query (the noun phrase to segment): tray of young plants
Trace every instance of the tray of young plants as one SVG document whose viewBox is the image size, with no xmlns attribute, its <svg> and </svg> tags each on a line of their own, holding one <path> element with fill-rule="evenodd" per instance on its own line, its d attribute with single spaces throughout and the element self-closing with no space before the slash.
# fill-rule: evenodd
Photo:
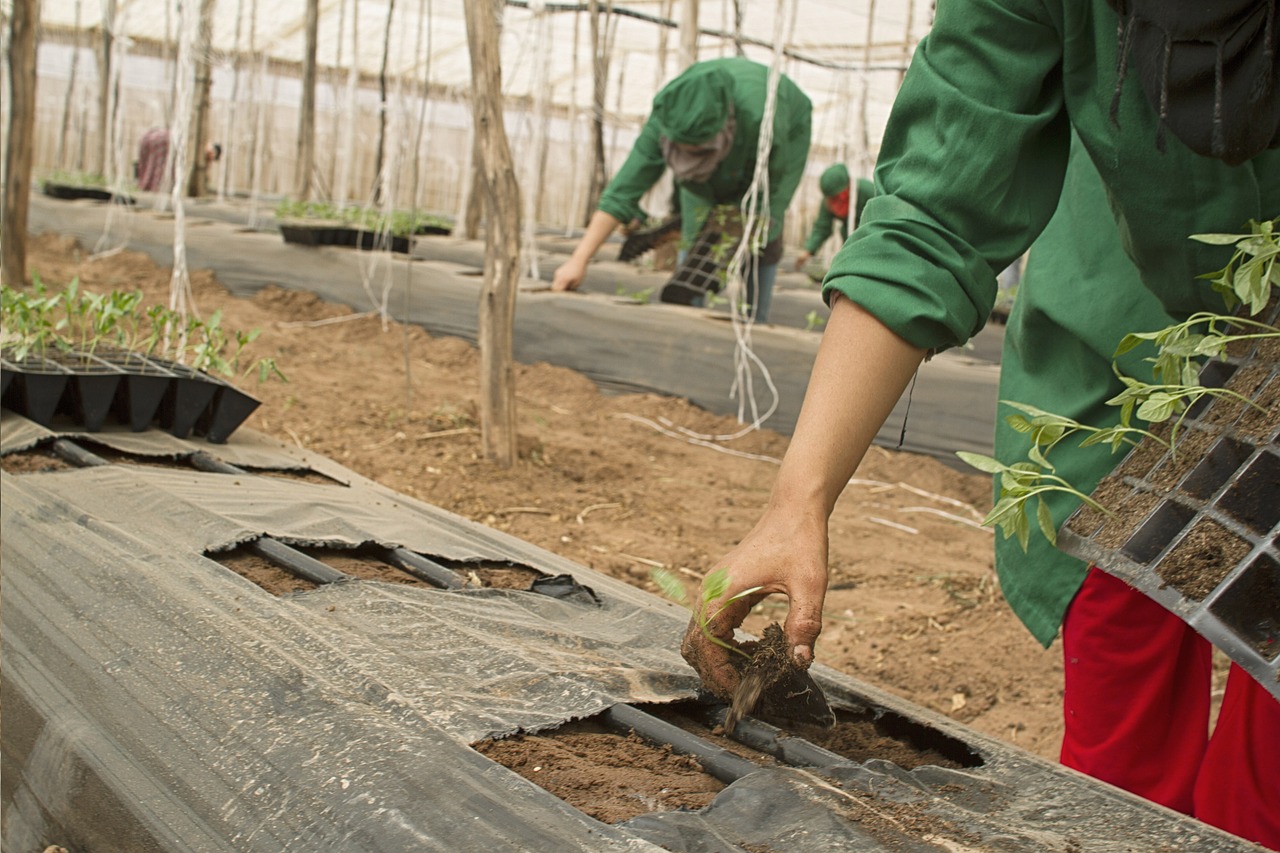
<svg viewBox="0 0 1280 853">
<path fill-rule="evenodd" d="M 1280 260 L 1280 220 L 1252 224 L 1248 235 L 1196 235 L 1201 241 L 1237 246 L 1226 268 L 1205 276 L 1224 297 L 1228 314 L 1196 313 L 1185 321 L 1153 333 L 1130 334 L 1120 343 L 1117 356 L 1145 344 L 1155 344 L 1154 383 L 1119 375 L 1126 389 L 1109 403 L 1120 407 L 1120 425 L 1100 430 L 1023 405 L 1008 423 L 1032 437 L 1031 462 L 1009 467 L 964 453 L 966 460 L 1001 477 L 1001 498 L 987 520 L 1025 542 L 1033 522 L 1061 549 L 1120 578 L 1182 618 L 1280 698 L 1280 402 Z M 1086 436 L 1080 445 L 1133 446 L 1121 462 L 1083 501 L 1056 532 L 1041 496 L 1048 491 L 1075 491 L 1046 464 L 1047 453 L 1068 435 Z"/>
<path fill-rule="evenodd" d="M 102 295 L 81 290 L 76 279 L 61 290 L 51 290 L 34 274 L 32 289 L 21 291 L 5 286 L 0 290 L 0 404 L 46 427 L 54 427 L 59 419 L 93 433 L 113 421 L 140 432 L 155 423 L 181 439 L 196 433 L 215 443 L 223 443 L 258 406 L 260 402 L 225 379 L 256 372 L 259 381 L 284 377 L 272 359 L 259 359 L 240 372 L 243 350 L 259 333 L 223 329 L 219 311 L 205 320 L 158 305 L 144 306 L 142 291 L 115 291 Z"/>
<path fill-rule="evenodd" d="M 52 175 L 41 183 L 42 192 L 49 197 L 62 200 L 85 200 L 109 202 L 116 202 L 129 205 L 135 204 L 135 199 L 127 194 L 114 192 L 108 188 L 107 179 L 100 174 L 95 173 L 55 171 Z"/>
<path fill-rule="evenodd" d="M 447 219 L 418 211 L 394 211 L 387 214 L 355 206 L 342 207 L 324 202 L 286 200 L 277 205 L 275 213 L 284 242 L 310 246 L 328 245 L 360 248 L 366 250 L 387 250 L 398 253 L 409 253 L 412 248 L 412 237 L 422 235 L 449 235 L 453 226 Z"/>
</svg>

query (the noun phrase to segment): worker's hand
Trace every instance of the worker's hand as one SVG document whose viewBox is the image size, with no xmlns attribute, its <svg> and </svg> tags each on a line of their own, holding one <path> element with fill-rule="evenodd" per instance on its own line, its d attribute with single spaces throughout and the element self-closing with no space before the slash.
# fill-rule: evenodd
<svg viewBox="0 0 1280 853">
<path fill-rule="evenodd" d="M 813 659 L 813 646 L 821 630 L 822 611 L 827 584 L 827 527 L 825 519 L 806 516 L 785 508 L 770 509 L 743 541 L 712 568 L 727 568 L 728 586 L 719 598 L 706 604 L 704 612 L 710 617 L 706 631 L 723 642 L 734 645 L 733 635 L 753 606 L 773 592 L 788 596 L 791 606 L 783 629 L 795 664 L 807 668 Z M 729 702 L 740 678 L 731 660 L 734 653 L 708 638 L 695 612 L 682 643 L 681 654 L 700 675 L 705 687 L 718 697 Z M 724 605 L 723 601 L 756 586 L 760 590 Z M 699 595 L 695 608 L 703 600 Z"/>
<path fill-rule="evenodd" d="M 811 253 L 807 251 L 801 251 L 797 256 L 795 262 L 795 269 L 798 271 L 802 270 L 805 265 L 812 257 Z"/>
<path fill-rule="evenodd" d="M 552 290 L 560 292 L 574 290 L 578 288 L 585 276 L 586 263 L 571 257 L 556 269 L 552 282 Z"/>
</svg>

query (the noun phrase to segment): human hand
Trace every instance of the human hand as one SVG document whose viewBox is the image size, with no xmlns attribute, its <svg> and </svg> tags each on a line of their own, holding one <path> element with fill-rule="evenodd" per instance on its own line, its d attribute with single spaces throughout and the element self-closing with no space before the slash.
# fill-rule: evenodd
<svg viewBox="0 0 1280 853">
<path fill-rule="evenodd" d="M 811 259 L 812 255 L 807 251 L 801 251 L 797 256 L 795 260 L 795 269 L 798 271 L 802 270 L 805 264 Z"/>
<path fill-rule="evenodd" d="M 825 519 L 813 519 L 783 508 L 767 512 L 743 541 L 716 565 L 727 569 L 728 584 L 719 597 L 705 604 L 704 612 L 709 618 L 703 627 L 696 612 L 682 641 L 681 654 L 699 674 L 705 687 L 718 697 L 729 702 L 741 678 L 732 661 L 735 653 L 719 643 L 737 647 L 733 635 L 753 606 L 773 592 L 787 595 L 791 606 L 783 629 L 794 664 L 806 669 L 813 660 L 813 646 L 822 627 L 821 618 L 827 583 L 827 529 Z M 755 593 L 735 599 L 740 593 L 758 586 Z"/>
<path fill-rule="evenodd" d="M 574 290 L 578 288 L 585 276 L 586 263 L 572 257 L 557 268 L 553 276 L 551 290 L 560 292 Z"/>
</svg>

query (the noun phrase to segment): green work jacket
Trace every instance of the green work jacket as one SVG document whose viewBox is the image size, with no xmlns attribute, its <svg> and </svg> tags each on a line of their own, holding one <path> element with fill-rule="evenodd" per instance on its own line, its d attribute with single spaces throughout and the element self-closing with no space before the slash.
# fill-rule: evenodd
<svg viewBox="0 0 1280 853">
<path fill-rule="evenodd" d="M 736 57 L 703 61 L 690 67 L 684 74 L 705 74 L 718 67 L 732 73 L 736 128 L 731 150 L 706 183 L 679 183 L 682 219 L 682 244 L 690 246 L 711 208 L 718 204 L 740 205 L 749 190 L 756 168 L 760 131 L 768 87 L 769 67 L 743 58 Z M 784 74 L 779 81 L 774 119 L 773 140 L 768 163 L 769 207 L 759 213 L 770 217 L 769 241 L 781 233 L 783 217 L 801 179 L 809 149 L 811 129 L 811 104 L 809 98 Z M 597 207 L 625 224 L 646 216 L 639 203 L 642 196 L 657 182 L 666 167 L 659 141 L 660 133 L 656 122 L 650 117 L 630 153 L 601 196 Z"/>
<path fill-rule="evenodd" d="M 874 172 L 877 194 L 866 206 L 862 221 L 834 261 L 823 287 L 827 298 L 842 292 L 916 346 L 937 350 L 962 344 L 984 326 L 997 294 L 996 274 L 1029 248 L 1058 208 L 1074 131 L 1104 189 L 1112 225 L 1092 210 L 1094 221 L 1082 224 L 1078 210 L 1046 236 L 1046 246 L 1075 242 L 1087 258 L 1098 231 L 1111 232 L 1132 267 L 1085 282 L 1069 267 L 1037 264 L 1030 292 L 1053 290 L 1055 305 L 1023 305 L 1022 312 L 1055 315 L 1085 310 L 1107 287 L 1124 287 L 1143 308 L 1127 323 L 1050 322 L 1011 330 L 1007 346 L 1014 354 L 1002 366 L 1004 389 L 1045 388 L 1042 408 L 1086 419 L 1109 394 L 1093 374 L 1108 358 L 1077 359 L 1071 353 L 1113 351 L 1122 326 L 1160 324 L 1160 313 L 1179 319 L 1198 309 L 1222 310 L 1221 298 L 1195 276 L 1224 266 L 1232 249 L 1188 240 L 1192 233 L 1241 231 L 1247 221 L 1280 215 L 1280 151 L 1271 150 L 1235 167 L 1195 154 L 1170 133 L 1163 154 L 1155 148 L 1157 116 L 1135 75 L 1124 82 L 1115 123 L 1107 115 L 1116 89 L 1116 16 L 1102 0 L 942 0 L 932 32 L 920 43 L 894 107 Z M 1016 544 L 996 551 L 1003 595 L 1041 643 L 1052 642 L 1087 567 L 1044 549 L 1025 557 Z M 1066 456 L 1057 473 L 1087 489 L 1119 461 L 1104 451 Z M 1136 290 L 1141 285 L 1153 295 L 1154 304 Z M 1059 505 L 1054 520 L 1066 517 Z"/>
<path fill-rule="evenodd" d="M 849 219 L 845 217 L 838 217 L 830 210 L 824 198 L 813 226 L 805 243 L 805 251 L 813 255 L 832 234 L 837 228 L 842 245 L 847 239 L 849 230 Z M 855 182 L 856 188 L 853 215 L 855 227 L 866 203 L 874 193 L 874 185 L 865 178 L 860 178 Z"/>
</svg>

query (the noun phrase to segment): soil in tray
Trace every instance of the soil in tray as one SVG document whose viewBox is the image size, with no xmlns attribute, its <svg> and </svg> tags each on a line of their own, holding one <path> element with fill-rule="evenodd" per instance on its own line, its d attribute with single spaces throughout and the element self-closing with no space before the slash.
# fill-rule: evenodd
<svg viewBox="0 0 1280 853">
<path fill-rule="evenodd" d="M 1280 425 L 1280 378 L 1273 377 L 1254 399 L 1254 403 L 1261 408 L 1247 407 L 1241 416 L 1236 428 L 1238 432 L 1251 438 L 1260 439 L 1267 437 Z"/>
<path fill-rule="evenodd" d="M 1155 568 L 1155 573 L 1165 584 L 1174 588 L 1188 599 L 1199 601 L 1213 591 L 1250 550 L 1250 544 L 1210 518 L 1202 518 Z"/>
<path fill-rule="evenodd" d="M 295 592 L 317 589 L 317 585 L 297 577 L 276 566 L 264 558 L 245 549 L 238 548 L 211 556 L 217 562 L 274 595 L 283 595 Z"/>
<path fill-rule="evenodd" d="M 695 758 L 674 753 L 669 746 L 657 746 L 633 734 L 621 735 L 591 721 L 576 721 L 545 734 L 517 736 L 475 744 L 478 751 L 596 819 L 612 825 L 649 812 L 704 808 L 725 785 L 703 770 Z"/>
<path fill-rule="evenodd" d="M 1127 504 L 1126 497 L 1132 489 L 1118 478 L 1105 478 L 1090 497 L 1106 510 L 1115 513 Z M 1067 528 L 1081 537 L 1090 537 L 1110 518 L 1107 514 L 1084 503 L 1077 514 L 1070 518 Z"/>
<path fill-rule="evenodd" d="M 0 468 L 8 473 L 19 474 L 44 473 L 71 469 L 76 467 L 59 456 L 51 450 L 44 448 L 33 448 L 33 449 L 7 454 L 0 458 Z"/>
<path fill-rule="evenodd" d="M 1148 492 L 1135 492 L 1132 496 L 1119 505 L 1107 507 L 1114 513 L 1107 520 L 1101 531 L 1096 535 L 1095 540 L 1098 545 L 1105 548 L 1118 548 L 1127 541 L 1135 529 L 1159 502 L 1158 495 Z"/>
<path fill-rule="evenodd" d="M 1184 429 L 1179 430 L 1174 443 L 1173 452 L 1167 454 L 1161 464 L 1149 478 L 1152 485 L 1163 491 L 1174 488 L 1182 478 L 1199 463 L 1207 449 L 1217 437 L 1217 431 Z"/>
</svg>

